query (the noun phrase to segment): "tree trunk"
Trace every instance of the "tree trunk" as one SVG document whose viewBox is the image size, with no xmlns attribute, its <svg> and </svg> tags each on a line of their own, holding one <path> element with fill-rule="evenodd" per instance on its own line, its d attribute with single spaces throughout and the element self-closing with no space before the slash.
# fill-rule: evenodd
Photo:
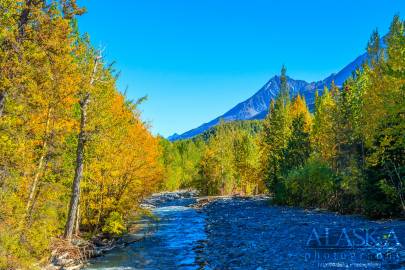
<svg viewBox="0 0 405 270">
<path fill-rule="evenodd" d="M 38 184 L 44 165 L 44 161 L 48 151 L 47 150 L 49 131 L 50 121 L 52 110 L 50 107 L 48 110 L 46 125 L 44 134 L 44 138 L 42 144 L 42 152 L 36 171 L 31 187 L 29 196 L 26 207 L 26 219 L 30 219 L 32 207 L 35 195 L 35 194 Z"/>
<path fill-rule="evenodd" d="M 43 0 L 26 0 L 24 9 L 22 10 L 20 15 L 18 19 L 18 29 L 19 33 L 18 38 L 18 42 L 20 42 L 23 40 L 25 33 L 25 26 L 27 25 L 31 11 L 32 8 L 36 6 L 42 5 L 45 6 L 45 1 Z"/>
<path fill-rule="evenodd" d="M 29 196 L 26 207 L 26 216 L 28 217 L 31 210 L 31 205 L 32 207 L 34 197 L 38 184 L 40 175 L 41 175 L 45 157 L 46 156 L 46 152 L 44 148 L 46 148 L 46 141 L 43 145 L 43 153 L 40 158 L 35 176 L 32 183 Z"/>
<path fill-rule="evenodd" d="M 75 227 L 74 232 L 75 230 L 75 236 L 79 236 L 80 232 L 80 203 L 77 208 L 76 220 Z"/>
<path fill-rule="evenodd" d="M 0 117 L 2 117 L 4 109 L 5 104 L 6 94 L 7 93 L 4 92 L 0 93 Z"/>
<path fill-rule="evenodd" d="M 86 138 L 87 111 L 88 104 L 90 101 L 90 93 L 86 92 L 83 98 L 80 102 L 81 117 L 80 124 L 80 129 L 78 137 L 78 141 L 76 157 L 76 164 L 74 180 L 73 181 L 71 197 L 67 221 L 65 227 L 64 239 L 71 240 L 76 222 L 79 222 L 78 213 L 79 209 L 80 189 L 80 183 L 82 178 L 84 161 L 84 154 Z M 93 85 L 96 79 L 96 75 L 99 62 L 101 58 L 101 51 L 99 56 L 95 57 L 94 61 L 94 65 L 92 73 L 89 84 L 91 86 Z M 75 227 L 79 228 L 79 224 Z"/>
<path fill-rule="evenodd" d="M 78 206 L 80 195 L 80 184 L 83 172 L 84 150 L 85 145 L 86 137 L 85 131 L 87 122 L 87 107 L 90 100 L 90 96 L 87 92 L 85 96 L 81 101 L 80 104 L 81 115 L 80 128 L 78 139 L 75 174 L 72 187 L 72 191 L 69 210 L 67 222 L 66 224 L 64 237 L 69 240 L 72 238 L 78 210 Z"/>
<path fill-rule="evenodd" d="M 26 0 L 25 6 L 20 15 L 18 22 L 18 29 L 19 33 L 18 40 L 20 43 L 23 37 L 24 37 L 25 31 L 25 26 L 28 22 L 30 12 L 32 3 L 34 1 L 30 0 Z"/>
</svg>

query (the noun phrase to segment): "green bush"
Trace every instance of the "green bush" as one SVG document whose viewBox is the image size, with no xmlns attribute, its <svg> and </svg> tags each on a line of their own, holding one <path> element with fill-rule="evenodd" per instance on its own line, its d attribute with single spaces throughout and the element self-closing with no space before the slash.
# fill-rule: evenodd
<svg viewBox="0 0 405 270">
<path fill-rule="evenodd" d="M 296 169 L 291 170 L 283 180 L 279 187 L 275 197 L 275 200 L 280 203 L 297 206 L 306 207 L 312 207 L 333 208 L 336 198 L 336 193 L 337 187 L 336 182 L 336 178 L 331 168 L 324 162 L 316 158 L 310 158 L 304 166 Z"/>
<path fill-rule="evenodd" d="M 119 236 L 126 232 L 126 226 L 123 218 L 121 214 L 117 212 L 111 212 L 109 216 L 105 221 L 105 223 L 102 229 L 103 232 L 109 234 L 113 236 Z"/>
</svg>

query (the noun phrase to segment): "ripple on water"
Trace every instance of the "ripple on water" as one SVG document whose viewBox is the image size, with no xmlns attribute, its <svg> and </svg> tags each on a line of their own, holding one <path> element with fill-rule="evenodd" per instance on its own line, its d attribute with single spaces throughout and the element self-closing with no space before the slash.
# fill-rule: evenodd
<svg viewBox="0 0 405 270">
<path fill-rule="evenodd" d="M 196 255 L 195 250 L 199 250 L 197 246 L 200 240 L 205 239 L 205 233 L 204 229 L 205 223 L 205 214 L 186 206 L 195 201 L 188 199 L 184 200 L 178 199 L 174 202 L 169 203 L 165 202 L 163 206 L 154 208 L 153 213 L 160 218 L 156 226 L 156 231 L 151 235 L 140 241 L 123 248 L 118 248 L 110 252 L 104 256 L 96 259 L 91 262 L 91 266 L 87 269 L 97 270 L 102 269 L 182 269 L 199 269 L 195 259 Z"/>
<path fill-rule="evenodd" d="M 152 211 L 156 214 L 164 214 L 166 212 L 185 211 L 190 210 L 190 207 L 182 206 L 178 206 L 172 205 L 174 206 L 168 206 L 156 208 Z"/>
<path fill-rule="evenodd" d="M 176 269 L 186 270 L 197 269 L 241 269 L 245 270 L 270 269 L 319 269 L 313 261 L 307 260 L 306 256 L 308 251 L 305 246 L 312 229 L 316 227 L 319 231 L 326 227 L 341 228 L 371 228 L 379 231 L 394 228 L 400 241 L 405 245 L 405 221 L 396 221 L 374 222 L 359 217 L 338 215 L 334 213 L 315 211 L 310 211 L 294 208 L 269 206 L 265 200 L 249 200 L 233 199 L 221 200 L 211 203 L 200 212 L 187 206 L 195 200 L 191 198 L 184 199 L 177 199 L 157 204 L 153 211 L 159 218 L 155 232 L 142 240 L 126 247 L 113 250 L 104 256 L 93 260 L 88 270 L 161 269 L 167 270 Z M 365 269 L 400 269 L 401 264 L 383 265 L 374 260 L 365 260 L 366 263 L 377 263 L 378 267 L 369 267 Z M 404 247 L 400 246 L 401 260 L 405 263 Z M 348 263 L 350 259 L 341 259 L 343 263 Z M 321 269 L 331 269 L 329 266 Z"/>
</svg>

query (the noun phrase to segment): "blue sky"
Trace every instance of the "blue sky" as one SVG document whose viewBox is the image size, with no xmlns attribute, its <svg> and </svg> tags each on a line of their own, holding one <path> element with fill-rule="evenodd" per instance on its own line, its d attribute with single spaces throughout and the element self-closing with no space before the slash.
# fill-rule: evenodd
<svg viewBox="0 0 405 270">
<path fill-rule="evenodd" d="M 122 0 L 118 1 L 104 0 L 80 0 L 81 4 L 87 7 L 88 12 L 79 19 L 79 26 L 82 32 L 89 33 L 93 45 L 104 47 L 107 61 L 116 61 L 115 68 L 121 72 L 118 84 L 121 91 L 127 89 L 128 96 L 134 99 L 148 94 L 149 100 L 141 106 L 143 119 L 151 123 L 153 133 L 168 136 L 175 132 L 181 133 L 219 116 L 238 103 L 251 96 L 270 78 L 279 72 L 282 64 L 286 64 L 288 76 L 309 81 L 320 80 L 337 71 L 363 53 L 368 39 L 373 29 L 378 28 L 381 33 L 386 33 L 393 15 L 399 13 L 405 17 L 405 0 L 399 0 L 306 0 L 248 0 Z"/>
</svg>

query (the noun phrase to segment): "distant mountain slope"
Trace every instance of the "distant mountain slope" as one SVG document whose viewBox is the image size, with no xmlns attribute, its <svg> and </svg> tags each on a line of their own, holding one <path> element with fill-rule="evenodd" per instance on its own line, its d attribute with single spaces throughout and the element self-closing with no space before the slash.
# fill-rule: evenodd
<svg viewBox="0 0 405 270">
<path fill-rule="evenodd" d="M 174 134 L 167 138 L 172 141 L 191 138 L 206 131 L 210 128 L 217 125 L 222 118 L 225 122 L 239 120 L 246 120 L 263 119 L 267 114 L 269 105 L 271 100 L 276 98 L 280 88 L 280 76 L 274 76 L 259 90 L 251 97 L 237 105 L 222 115 L 212 120 L 182 134 Z M 296 80 L 288 77 L 287 82 L 290 88 L 291 94 L 293 96 L 299 93 L 304 96 L 311 112 L 314 108 L 314 102 L 316 90 L 322 91 L 325 85 L 329 87 L 333 80 L 337 86 L 342 86 L 345 80 L 348 79 L 357 68 L 361 67 L 362 63 L 367 59 L 367 52 L 357 58 L 338 72 L 331 75 L 321 81 L 309 83 L 302 80 Z"/>
<path fill-rule="evenodd" d="M 263 121 L 257 120 L 234 120 L 236 121 L 232 121 L 224 123 L 223 128 L 226 130 L 243 130 L 248 132 L 251 134 L 256 134 L 260 132 L 262 130 L 263 126 Z M 216 125 L 201 133 L 193 137 L 192 140 L 200 140 L 207 141 L 215 135 L 218 131 L 218 129 L 219 125 Z"/>
</svg>

